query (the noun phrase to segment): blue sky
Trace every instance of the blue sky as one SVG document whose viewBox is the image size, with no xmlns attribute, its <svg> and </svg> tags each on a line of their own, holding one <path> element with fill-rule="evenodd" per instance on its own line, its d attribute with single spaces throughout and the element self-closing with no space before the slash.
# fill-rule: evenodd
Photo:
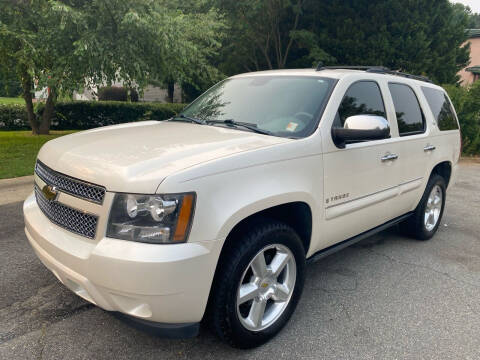
<svg viewBox="0 0 480 360">
<path fill-rule="evenodd" d="M 461 3 L 465 5 L 468 5 L 474 12 L 479 13 L 480 13 L 480 0 L 455 0 L 452 2 L 456 2 Z"/>
</svg>

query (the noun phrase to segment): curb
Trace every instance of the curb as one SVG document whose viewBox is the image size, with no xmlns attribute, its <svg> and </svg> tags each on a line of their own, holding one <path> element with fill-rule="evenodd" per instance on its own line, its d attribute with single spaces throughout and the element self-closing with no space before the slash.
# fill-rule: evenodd
<svg viewBox="0 0 480 360">
<path fill-rule="evenodd" d="M 21 186 L 29 184 L 33 184 L 34 178 L 33 174 L 29 176 L 26 176 L 14 178 L 2 179 L 0 181 L 0 190 L 1 190 L 14 187 Z"/>
<path fill-rule="evenodd" d="M 476 163 L 480 164 L 480 157 L 461 157 L 460 159 L 460 163 Z"/>
<path fill-rule="evenodd" d="M 0 206 L 18 202 L 24 201 L 33 190 L 34 176 L 25 176 L 23 177 L 7 179 L 0 180 Z"/>
</svg>

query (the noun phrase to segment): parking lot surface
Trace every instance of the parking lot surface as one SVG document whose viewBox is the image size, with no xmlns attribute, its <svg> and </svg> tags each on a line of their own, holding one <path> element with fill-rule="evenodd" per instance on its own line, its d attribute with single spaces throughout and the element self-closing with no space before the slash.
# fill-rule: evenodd
<svg viewBox="0 0 480 360">
<path fill-rule="evenodd" d="M 203 328 L 197 339 L 169 340 L 156 337 L 131 328 L 110 314 L 84 301 L 65 288 L 36 258 L 23 232 L 22 203 L 18 201 L 0 205 L 0 359 L 125 359 L 129 358 L 154 359 L 290 359 L 294 358 L 317 359 L 480 359 L 480 163 L 463 162 L 457 183 L 448 193 L 446 210 L 439 232 L 431 241 L 419 242 L 401 236 L 393 229 L 381 233 L 309 266 L 303 296 L 295 313 L 287 327 L 272 341 L 261 347 L 247 351 L 228 348 Z"/>
</svg>

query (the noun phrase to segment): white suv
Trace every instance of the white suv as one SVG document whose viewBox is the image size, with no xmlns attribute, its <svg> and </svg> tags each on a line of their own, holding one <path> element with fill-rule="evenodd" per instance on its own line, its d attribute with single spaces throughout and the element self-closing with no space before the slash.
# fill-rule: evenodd
<svg viewBox="0 0 480 360">
<path fill-rule="evenodd" d="M 453 183 L 461 148 L 459 126 L 454 109 L 444 90 L 423 78 L 375 67 L 321 68 L 316 69 L 272 71 L 243 74 L 224 80 L 207 91 L 176 117 L 165 121 L 150 121 L 110 126 L 77 133 L 48 142 L 40 151 L 35 170 L 35 191 L 24 203 L 25 232 L 36 254 L 62 283 L 84 299 L 108 311 L 114 311 L 135 325 L 147 327 L 167 336 L 194 336 L 203 318 L 221 338 L 237 348 L 254 347 L 270 339 L 286 324 L 298 303 L 304 282 L 306 260 L 320 258 L 396 223 L 409 235 L 421 240 L 431 239 L 439 226 L 445 203 L 447 187 Z"/>
</svg>

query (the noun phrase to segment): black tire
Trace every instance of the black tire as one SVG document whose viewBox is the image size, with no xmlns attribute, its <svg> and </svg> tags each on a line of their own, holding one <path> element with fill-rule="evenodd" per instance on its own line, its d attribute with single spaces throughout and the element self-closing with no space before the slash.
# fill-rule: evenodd
<svg viewBox="0 0 480 360">
<path fill-rule="evenodd" d="M 438 229 L 443 215 L 446 198 L 446 186 L 445 179 L 441 176 L 437 174 L 432 174 L 428 182 L 423 196 L 413 214 L 406 220 L 400 224 L 400 228 L 403 233 L 415 239 L 424 241 L 431 239 Z M 435 226 L 432 230 L 428 230 L 424 221 L 424 217 L 429 196 L 432 190 L 435 186 L 439 186 L 442 193 L 442 201 L 440 214 Z"/>
<path fill-rule="evenodd" d="M 275 336 L 286 324 L 294 311 L 302 293 L 305 275 L 305 251 L 301 240 L 295 231 L 286 224 L 272 220 L 264 220 L 246 228 L 242 235 L 234 239 L 219 260 L 209 303 L 208 316 L 209 325 L 218 337 L 232 346 L 245 349 L 257 347 Z M 279 244 L 288 248 L 294 256 L 296 268 L 296 279 L 292 294 L 288 303 L 278 319 L 265 329 L 258 331 L 250 331 L 242 324 L 237 313 L 237 291 L 245 270 L 256 255 L 263 249 L 271 244 Z"/>
</svg>

